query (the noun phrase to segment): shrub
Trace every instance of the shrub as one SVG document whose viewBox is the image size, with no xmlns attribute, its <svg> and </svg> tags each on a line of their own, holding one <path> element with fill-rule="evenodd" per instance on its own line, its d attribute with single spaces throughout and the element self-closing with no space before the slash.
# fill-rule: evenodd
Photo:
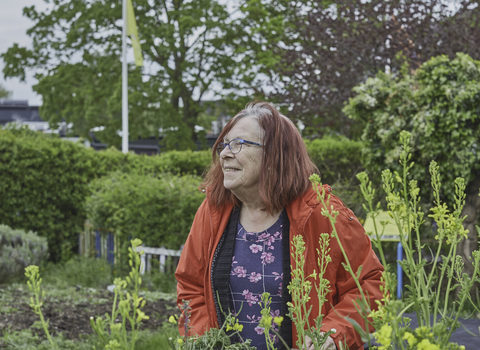
<svg viewBox="0 0 480 350">
<path fill-rule="evenodd" d="M 363 142 L 351 140 L 343 136 L 326 136 L 321 139 L 309 140 L 305 140 L 308 152 L 313 161 L 320 170 L 322 182 L 327 183 L 332 186 L 333 193 L 344 201 L 346 206 L 353 210 L 358 217 L 364 217 L 365 213 L 362 207 L 362 196 L 359 187 L 359 183 L 355 176 L 359 172 L 365 170 L 361 161 L 361 154 L 363 146 Z"/>
<path fill-rule="evenodd" d="M 192 175 L 178 176 L 168 174 L 154 175 L 124 174 L 117 172 L 92 182 L 90 186 L 92 194 L 86 201 L 86 208 L 88 217 L 93 226 L 110 230 L 115 233 L 117 238 L 124 242 L 131 238 L 139 238 L 148 246 L 163 246 L 177 250 L 186 239 L 195 214 L 205 195 L 197 189 L 201 182 L 201 178 Z"/>
<path fill-rule="evenodd" d="M 310 156 L 319 169 L 321 173 L 322 182 L 330 184 L 353 179 L 358 172 L 363 171 L 363 166 L 360 159 L 363 146 L 363 142 L 351 140 L 343 136 L 326 136 L 321 139 L 305 140 L 306 145 Z"/>
<path fill-rule="evenodd" d="M 176 174 L 189 174 L 200 175 L 209 162 L 209 151 L 195 152 L 190 151 L 166 153 L 159 156 L 136 155 L 132 153 L 124 154 L 114 149 L 98 152 L 80 144 L 62 140 L 58 136 L 39 133 L 25 128 L 0 130 L 0 175 L 2 179 L 0 186 L 0 222 L 15 228 L 35 231 L 40 236 L 47 238 L 50 251 L 50 257 L 53 261 L 68 260 L 78 243 L 77 234 L 82 231 L 86 215 L 84 203 L 89 193 L 88 184 L 93 180 L 116 171 L 129 174 L 159 174 L 169 172 Z"/>
<path fill-rule="evenodd" d="M 5 225 L 0 225 L 0 281 L 5 282 L 18 277 L 23 276 L 24 268 L 33 264 L 38 264 L 46 258 L 48 253 L 48 247 L 46 239 L 38 236 L 32 232 L 26 232 L 22 230 L 15 230 Z"/>
</svg>

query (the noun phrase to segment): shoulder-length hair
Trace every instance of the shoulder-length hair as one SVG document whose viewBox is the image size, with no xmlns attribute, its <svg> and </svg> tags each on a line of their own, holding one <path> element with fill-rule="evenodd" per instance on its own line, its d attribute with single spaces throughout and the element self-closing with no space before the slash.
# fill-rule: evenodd
<svg viewBox="0 0 480 350">
<path fill-rule="evenodd" d="M 229 121 L 220 134 L 212 150 L 212 163 L 205 179 L 203 186 L 207 186 L 211 202 L 218 207 L 227 204 L 233 204 L 240 205 L 240 202 L 231 191 L 226 189 L 223 184 L 224 176 L 216 150 L 219 143 L 224 141 L 226 135 L 240 119 L 250 116 L 256 118 L 264 133 L 264 149 L 259 180 L 259 194 L 266 208 L 267 212 L 272 213 L 281 210 L 295 199 L 305 193 L 311 186 L 308 176 L 319 172 L 309 156 L 305 144 L 293 122 L 278 112 L 273 106 L 266 102 L 257 101 L 247 104 L 246 108 Z"/>
</svg>

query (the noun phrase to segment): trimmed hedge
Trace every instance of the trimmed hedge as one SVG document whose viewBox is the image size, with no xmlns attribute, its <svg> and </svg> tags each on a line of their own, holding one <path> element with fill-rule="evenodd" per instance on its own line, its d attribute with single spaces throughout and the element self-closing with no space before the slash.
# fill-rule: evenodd
<svg viewBox="0 0 480 350">
<path fill-rule="evenodd" d="M 55 135 L 49 135 L 22 128 L 0 130 L 0 199 L 0 223 L 19 229 L 36 231 L 39 235 L 47 238 L 50 250 L 51 260 L 69 259 L 78 242 L 77 234 L 83 230 L 83 225 L 86 218 L 85 199 L 90 194 L 88 185 L 91 181 L 116 171 L 133 174 L 158 174 L 169 172 L 176 174 L 189 174 L 200 175 L 208 164 L 211 155 L 209 151 L 195 152 L 188 151 L 167 153 L 159 156 L 148 156 L 122 153 L 114 149 L 98 152 L 79 144 L 63 140 Z"/>
<path fill-rule="evenodd" d="M 306 145 L 310 156 L 321 172 L 322 183 L 327 183 L 331 185 L 335 183 L 353 179 L 356 174 L 364 170 L 361 160 L 361 155 L 363 146 L 363 142 L 351 140 L 342 136 L 326 136 L 321 139 L 305 140 Z"/>
<path fill-rule="evenodd" d="M 91 194 L 91 189 L 95 190 L 93 198 L 107 201 L 107 188 L 101 190 L 101 186 L 113 187 L 113 181 L 120 181 L 134 193 L 137 199 L 114 199 L 137 215 L 123 214 L 132 219 L 132 224 L 128 224 L 124 218 L 121 225 L 118 216 L 107 220 L 107 214 L 98 204 L 99 215 L 89 212 L 92 219 L 99 225 L 123 232 L 127 230 L 135 234 L 150 233 L 141 237 L 148 245 L 151 233 L 155 239 L 156 246 L 162 237 L 162 243 L 177 248 L 182 238 L 167 239 L 164 233 L 153 233 L 161 228 L 179 235 L 186 235 L 200 200 L 201 193 L 191 190 L 196 194 L 186 193 L 201 183 L 200 177 L 210 162 L 211 151 L 173 151 L 157 156 L 136 155 L 132 153 L 124 154 L 114 148 L 98 152 L 82 145 L 63 140 L 56 136 L 32 131 L 26 128 L 0 130 L 0 197 L 0 223 L 19 229 L 35 231 L 41 236 L 47 238 L 52 261 L 68 260 L 78 244 L 77 234 L 83 230 L 83 225 L 87 216 L 85 201 Z M 339 137 L 325 137 L 321 139 L 306 142 L 310 154 L 322 173 L 322 181 L 333 186 L 334 190 L 351 208 L 357 202 L 355 173 L 363 170 L 359 156 L 362 143 Z M 186 188 L 168 190 L 167 194 L 174 197 L 168 198 L 152 192 L 168 189 L 166 173 L 177 175 L 194 175 L 183 180 L 175 176 L 168 177 L 168 182 Z M 154 211 L 145 200 L 139 197 L 141 192 L 157 207 Z M 144 224 L 135 221 L 137 217 L 146 219 Z M 105 176 L 104 180 L 95 181 L 89 189 L 90 182 Z M 181 212 L 187 213 L 179 220 Z M 91 199 L 89 206 L 96 206 Z M 118 174 L 128 174 L 123 177 Z"/>
<path fill-rule="evenodd" d="M 5 225 L 0 225 L 0 281 L 5 282 L 9 281 L 13 278 L 23 276 L 25 267 L 33 264 L 37 265 L 46 259 L 48 252 L 47 240 L 43 237 L 38 236 L 32 232 L 26 232 L 22 230 L 15 230 Z"/>
<path fill-rule="evenodd" d="M 146 175 L 114 173 L 92 182 L 90 186 L 92 194 L 87 200 L 86 205 L 87 215 L 92 225 L 98 228 L 107 228 L 115 233 L 121 241 L 127 241 L 129 237 L 141 239 L 145 245 L 157 247 L 163 245 L 168 248 L 177 249 L 185 242 L 196 212 L 206 195 L 197 189 L 203 179 L 199 177 L 190 175 L 179 176 L 168 174 L 163 174 L 158 176 Z"/>
<path fill-rule="evenodd" d="M 364 200 L 359 187 L 359 182 L 356 178 L 356 174 L 365 170 L 361 161 L 361 155 L 363 146 L 363 142 L 351 140 L 343 136 L 326 136 L 321 139 L 309 140 L 305 140 L 310 157 L 320 170 L 322 183 L 327 183 L 332 186 L 333 193 L 339 197 L 344 202 L 346 206 L 353 210 L 358 217 L 364 217 L 365 213 L 362 204 Z"/>
</svg>

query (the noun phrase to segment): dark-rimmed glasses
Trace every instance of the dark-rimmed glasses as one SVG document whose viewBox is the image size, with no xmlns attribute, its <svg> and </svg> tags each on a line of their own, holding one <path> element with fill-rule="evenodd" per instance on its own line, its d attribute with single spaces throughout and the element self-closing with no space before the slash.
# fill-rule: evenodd
<svg viewBox="0 0 480 350">
<path fill-rule="evenodd" d="M 227 143 L 221 142 L 218 145 L 216 151 L 219 156 L 222 151 L 228 146 L 230 150 L 233 154 L 236 154 L 240 152 L 243 144 L 247 144 L 256 145 L 262 147 L 265 145 L 241 139 L 233 139 Z"/>
</svg>

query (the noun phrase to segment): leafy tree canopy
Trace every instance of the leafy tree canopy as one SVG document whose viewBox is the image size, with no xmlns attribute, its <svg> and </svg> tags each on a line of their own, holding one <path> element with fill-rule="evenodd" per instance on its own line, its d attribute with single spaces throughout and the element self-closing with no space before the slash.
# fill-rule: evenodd
<svg viewBox="0 0 480 350">
<path fill-rule="evenodd" d="M 270 97 L 287 107 L 289 117 L 303 122 L 306 126 L 305 136 L 320 136 L 325 133 L 338 132 L 354 138 L 361 134 L 362 125 L 342 114 L 342 108 L 352 93 L 352 88 L 380 71 L 385 71 L 387 66 L 394 73 L 399 71 L 405 58 L 413 71 L 434 56 L 444 54 L 453 59 L 457 51 L 466 53 L 475 59 L 480 59 L 480 47 L 476 38 L 480 37 L 480 6 L 473 0 L 449 2 L 438 0 L 397 0 L 385 1 L 375 0 L 367 1 L 353 0 L 325 1 L 321 0 L 303 1 L 262 0 L 262 4 L 268 13 L 280 13 L 285 25 L 272 26 L 279 29 L 276 40 L 270 40 L 265 45 L 268 51 L 275 53 L 281 50 L 281 60 L 276 66 L 277 84 L 279 88 L 272 90 Z M 275 17 L 264 16 L 269 25 L 275 24 Z M 261 27 L 267 30 L 266 24 Z"/>
<path fill-rule="evenodd" d="M 205 108 L 200 102 L 206 98 L 218 97 L 220 93 L 235 91 L 236 96 L 249 89 L 255 80 L 256 74 L 252 73 L 253 61 L 247 59 L 242 46 L 249 34 L 242 28 L 243 9 L 215 0 L 186 1 L 182 0 L 133 0 L 145 64 L 144 68 L 129 67 L 129 96 L 130 138 L 155 135 L 160 128 L 165 135 L 165 143 L 168 148 L 195 148 L 195 134 L 194 130 L 198 117 Z M 87 137 L 93 127 L 105 126 L 104 130 L 95 134 L 104 142 L 118 145 L 120 141 L 117 131 L 121 129 L 121 39 L 122 25 L 121 0 L 108 1 L 80 0 L 44 0 L 51 4 L 45 12 L 36 11 L 35 6 L 24 8 L 24 14 L 36 24 L 26 32 L 33 38 L 33 50 L 13 44 L 2 56 L 6 64 L 4 70 L 5 77 L 18 77 L 23 80 L 27 69 L 34 69 L 39 82 L 33 89 L 42 96 L 44 101 L 40 113 L 54 125 L 63 119 L 73 123 L 73 132 Z M 252 89 L 242 95 L 252 97 Z M 230 103 L 237 108 L 238 104 Z"/>
<path fill-rule="evenodd" d="M 433 58 L 424 64 L 412 74 L 406 66 L 402 74 L 396 76 L 379 72 L 375 78 L 370 78 L 364 83 L 354 88 L 356 96 L 350 99 L 348 104 L 344 109 L 345 114 L 355 120 L 361 120 L 365 126 L 362 138 L 365 144 L 363 151 L 366 168 L 378 175 L 386 168 L 400 170 L 398 162 L 398 135 L 403 129 L 412 132 L 412 158 L 416 163 L 410 171 L 412 177 L 419 181 L 419 186 L 423 190 L 422 198 L 425 203 L 432 203 L 430 184 L 429 165 L 431 160 L 435 160 L 442 169 L 449 169 L 442 176 L 445 198 L 449 201 L 453 200 L 455 177 L 463 177 L 467 184 L 475 180 L 480 174 L 480 153 L 478 152 L 480 144 L 480 63 L 467 55 L 459 53 L 453 60 L 444 55 Z M 478 196 L 478 187 L 472 194 Z"/>
</svg>

